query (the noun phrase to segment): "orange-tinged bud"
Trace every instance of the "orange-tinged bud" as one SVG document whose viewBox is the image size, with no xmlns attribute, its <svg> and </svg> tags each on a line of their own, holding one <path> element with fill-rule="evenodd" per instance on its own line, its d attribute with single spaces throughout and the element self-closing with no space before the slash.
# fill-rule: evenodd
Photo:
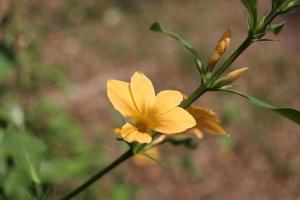
<svg viewBox="0 0 300 200">
<path fill-rule="evenodd" d="M 208 71 L 212 71 L 214 67 L 220 58 L 224 53 L 228 47 L 230 43 L 231 39 L 232 31 L 233 33 L 233 29 L 231 26 L 223 35 L 221 39 L 219 41 L 213 53 L 210 58 L 208 66 Z"/>
<path fill-rule="evenodd" d="M 240 68 L 231 72 L 224 76 L 225 77 L 220 78 L 218 82 L 222 85 L 226 85 L 231 83 L 237 79 L 248 70 L 248 67 L 242 67 L 244 68 Z"/>
</svg>

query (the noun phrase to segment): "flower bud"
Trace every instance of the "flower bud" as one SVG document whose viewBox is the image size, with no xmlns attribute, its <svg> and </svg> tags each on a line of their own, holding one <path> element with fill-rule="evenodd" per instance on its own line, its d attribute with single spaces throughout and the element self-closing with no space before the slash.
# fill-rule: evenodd
<svg viewBox="0 0 300 200">
<path fill-rule="evenodd" d="M 248 70 L 248 67 L 244 67 L 233 71 L 229 73 L 223 77 L 219 79 L 218 84 L 222 85 L 221 86 L 230 84 L 231 83 L 237 79 L 244 73 Z"/>
<path fill-rule="evenodd" d="M 221 39 L 219 41 L 213 53 L 210 58 L 208 65 L 208 71 L 212 71 L 214 67 L 220 58 L 224 53 L 228 47 L 230 43 L 232 33 L 233 29 L 231 26 L 223 35 Z"/>
</svg>

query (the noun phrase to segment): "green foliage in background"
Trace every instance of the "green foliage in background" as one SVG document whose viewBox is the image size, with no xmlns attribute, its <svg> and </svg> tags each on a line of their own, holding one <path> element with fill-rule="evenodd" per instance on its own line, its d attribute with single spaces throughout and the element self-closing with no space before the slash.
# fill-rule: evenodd
<svg viewBox="0 0 300 200">
<path fill-rule="evenodd" d="M 63 67 L 58 65 L 48 66 L 43 64 L 41 56 L 39 52 L 38 39 L 33 29 L 27 27 L 32 27 L 30 23 L 23 18 L 23 11 L 19 4 L 14 4 L 9 8 L 8 12 L 4 15 L 0 25 L 1 38 L 0 39 L 0 200 L 29 200 L 33 199 L 40 200 L 44 200 L 51 199 L 54 189 L 56 192 L 70 190 L 69 186 L 62 184 L 75 177 L 81 180 L 86 176 L 93 165 L 97 164 L 101 164 L 101 159 L 95 161 L 95 157 L 101 157 L 101 153 L 99 147 L 88 144 L 84 139 L 81 133 L 81 127 L 77 120 L 64 108 L 49 100 L 40 95 L 42 90 L 50 84 L 53 87 L 65 89 L 70 86 L 70 82 L 65 75 Z M 28 99 L 28 96 L 35 96 L 32 101 Z"/>
</svg>

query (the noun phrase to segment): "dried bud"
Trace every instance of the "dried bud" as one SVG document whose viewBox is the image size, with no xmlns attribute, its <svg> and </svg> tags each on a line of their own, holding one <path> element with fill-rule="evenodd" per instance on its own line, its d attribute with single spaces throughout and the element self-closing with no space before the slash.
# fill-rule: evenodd
<svg viewBox="0 0 300 200">
<path fill-rule="evenodd" d="M 233 71 L 229 73 L 223 77 L 219 79 L 218 84 L 222 85 L 221 86 L 230 84 L 231 83 L 241 76 L 242 74 L 248 70 L 248 67 L 244 67 Z"/>
<path fill-rule="evenodd" d="M 219 41 L 213 53 L 210 58 L 208 66 L 208 71 L 212 71 L 214 67 L 220 58 L 224 53 L 228 47 L 230 43 L 232 32 L 233 32 L 233 28 L 231 26 L 223 35 L 221 39 Z"/>
</svg>

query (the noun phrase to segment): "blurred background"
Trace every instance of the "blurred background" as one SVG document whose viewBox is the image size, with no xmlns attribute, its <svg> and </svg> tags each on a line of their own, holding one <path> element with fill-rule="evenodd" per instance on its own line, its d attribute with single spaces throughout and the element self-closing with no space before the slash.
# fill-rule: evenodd
<svg viewBox="0 0 300 200">
<path fill-rule="evenodd" d="M 149 31 L 149 26 L 155 21 L 159 21 L 168 28 L 187 37 L 197 49 L 205 63 L 225 30 L 230 26 L 235 27 L 231 45 L 225 57 L 239 45 L 247 33 L 244 9 L 239 1 L 207 0 L 146 0 L 84 0 L 26 0 L 0 0 L 0 168 L 0 199 L 7 200 L 31 199 L 38 195 L 57 199 L 103 167 L 126 150 L 126 145 L 117 141 L 112 129 L 122 125 L 122 117 L 113 110 L 106 96 L 106 81 L 111 78 L 127 81 L 135 71 L 142 71 L 152 80 L 157 91 L 165 89 L 177 89 L 188 95 L 196 88 L 199 82 L 199 77 L 190 54 L 177 42 L 160 34 Z M 160 148 L 162 166 L 157 164 L 139 165 L 131 160 L 124 163 L 76 199 L 91 200 L 139 200 L 166 199 L 214 200 L 218 199 L 229 200 L 241 199 L 288 200 L 300 199 L 300 131 L 299 126 L 270 112 L 251 107 L 244 99 L 229 94 L 207 93 L 197 101 L 198 105 L 210 108 L 216 111 L 231 138 L 206 135 L 195 150 L 165 145 Z M 287 21 L 285 28 L 278 36 L 268 35 L 275 42 L 262 42 L 254 44 L 234 63 L 232 67 L 250 67 L 249 71 L 233 85 L 237 88 L 274 104 L 300 108 L 300 62 L 299 58 L 300 48 L 300 11 L 281 16 L 277 21 Z M 260 1 L 260 12 L 264 13 L 270 6 L 271 1 Z"/>
</svg>

